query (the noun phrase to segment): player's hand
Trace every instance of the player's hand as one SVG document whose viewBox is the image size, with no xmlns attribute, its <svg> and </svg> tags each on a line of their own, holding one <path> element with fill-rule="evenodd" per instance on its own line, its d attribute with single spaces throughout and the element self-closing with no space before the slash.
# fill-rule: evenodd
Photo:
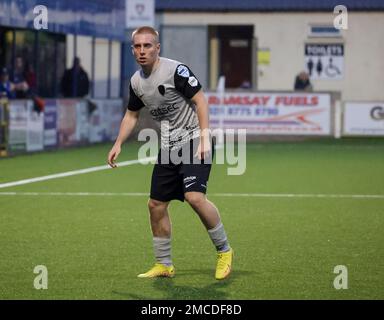
<svg viewBox="0 0 384 320">
<path fill-rule="evenodd" d="M 211 145 L 209 137 L 201 137 L 200 140 L 200 142 L 196 153 L 195 156 L 196 157 L 200 160 L 209 158 L 211 150 Z"/>
<path fill-rule="evenodd" d="M 112 168 L 116 168 L 118 166 L 115 163 L 116 160 L 121 151 L 121 146 L 119 145 L 114 145 L 110 151 L 108 155 L 108 163 Z"/>
</svg>

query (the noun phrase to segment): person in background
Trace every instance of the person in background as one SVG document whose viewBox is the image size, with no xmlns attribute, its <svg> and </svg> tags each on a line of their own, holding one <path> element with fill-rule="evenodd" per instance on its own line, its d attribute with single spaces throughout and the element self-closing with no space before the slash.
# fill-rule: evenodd
<svg viewBox="0 0 384 320">
<path fill-rule="evenodd" d="M 33 69 L 33 68 L 32 64 L 28 61 L 26 61 L 24 71 L 24 78 L 27 83 L 29 87 L 30 94 L 36 93 L 37 91 L 37 84 L 36 75 Z"/>
<path fill-rule="evenodd" d="M 24 72 L 24 63 L 22 57 L 16 57 L 15 62 L 15 66 L 14 71 L 13 71 L 11 80 L 14 85 L 15 91 L 15 97 L 18 99 L 22 99 L 27 98 L 29 88 L 28 84 L 25 79 Z"/>
<path fill-rule="evenodd" d="M 8 97 L 6 98 L 11 99 L 15 98 L 15 94 L 14 89 L 15 89 L 14 85 L 9 79 L 9 74 L 7 68 L 3 67 L 0 71 L 0 97 Z"/>
<path fill-rule="evenodd" d="M 313 87 L 310 81 L 308 73 L 307 73 L 303 71 L 297 75 L 295 79 L 294 90 L 297 91 L 312 91 L 313 89 Z"/>
<path fill-rule="evenodd" d="M 82 97 L 86 96 L 89 92 L 89 80 L 88 76 L 86 72 L 82 67 L 80 62 L 80 58 L 74 57 L 73 64 L 72 68 L 66 70 L 62 78 L 61 84 L 61 88 L 63 96 L 68 98 L 73 97 Z"/>
</svg>

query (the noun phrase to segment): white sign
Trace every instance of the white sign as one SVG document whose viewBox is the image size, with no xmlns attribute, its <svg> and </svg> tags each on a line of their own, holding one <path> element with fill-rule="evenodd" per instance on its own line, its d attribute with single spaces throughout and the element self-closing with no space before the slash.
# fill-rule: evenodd
<svg viewBox="0 0 384 320">
<path fill-rule="evenodd" d="M 79 100 L 76 104 L 76 141 L 79 142 L 88 142 L 89 134 L 89 130 L 88 109 L 88 105 L 87 101 L 83 100 Z"/>
<path fill-rule="evenodd" d="M 344 54 L 344 44 L 305 44 L 305 66 L 310 78 L 314 80 L 319 79 L 323 79 L 334 80 L 343 78 Z"/>
<path fill-rule="evenodd" d="M 126 0 L 126 26 L 128 29 L 132 28 L 132 29 L 143 26 L 154 26 L 155 22 L 155 5 L 154 0 Z"/>
<path fill-rule="evenodd" d="M 39 113 L 33 110 L 33 100 L 28 100 L 26 101 L 28 113 L 27 120 L 27 138 L 26 151 L 38 151 L 43 150 L 44 146 L 44 112 Z"/>
<path fill-rule="evenodd" d="M 344 134 L 349 135 L 359 135 L 380 136 L 384 136 L 384 102 L 380 102 L 358 103 L 346 102 L 344 110 Z"/>
<path fill-rule="evenodd" d="M 114 141 L 117 137 L 119 132 L 120 124 L 124 114 L 124 107 L 122 99 L 109 99 L 104 101 L 103 108 L 104 117 L 105 117 L 106 134 L 108 141 Z"/>
<path fill-rule="evenodd" d="M 223 130 L 229 128 L 236 129 L 246 128 L 248 133 L 272 135 L 331 135 L 331 118 L 331 100 L 329 94 L 300 93 L 226 93 L 224 96 L 223 108 L 220 97 L 217 93 L 207 93 L 210 109 L 210 127 L 215 128 L 222 127 Z"/>
<path fill-rule="evenodd" d="M 26 100 L 11 100 L 9 106 L 9 141 L 8 139 L 9 146 L 12 151 L 25 151 L 27 142 L 27 130 L 28 112 Z"/>
<path fill-rule="evenodd" d="M 96 109 L 91 113 L 89 123 L 89 141 L 92 143 L 98 142 L 102 142 L 105 138 L 106 135 L 104 125 L 104 120 L 102 117 L 102 104 L 103 104 L 102 100 L 92 100 L 92 104 L 93 102 L 96 106 Z"/>
<path fill-rule="evenodd" d="M 90 142 L 112 141 L 115 140 L 118 135 L 121 121 L 123 117 L 124 113 L 124 108 L 122 99 L 110 99 L 106 100 L 102 99 L 92 100 L 92 101 L 97 107 L 92 113 L 90 117 L 89 134 L 89 138 Z"/>
</svg>

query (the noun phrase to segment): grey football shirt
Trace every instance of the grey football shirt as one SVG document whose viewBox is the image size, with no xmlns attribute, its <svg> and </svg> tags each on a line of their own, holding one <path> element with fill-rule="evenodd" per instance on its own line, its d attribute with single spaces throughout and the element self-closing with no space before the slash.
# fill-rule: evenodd
<svg viewBox="0 0 384 320">
<path fill-rule="evenodd" d="M 161 148 L 177 149 L 190 140 L 199 137 L 199 125 L 196 111 L 196 107 L 190 99 L 201 89 L 201 85 L 188 66 L 177 61 L 161 57 L 158 67 L 146 78 L 141 69 L 131 77 L 130 88 L 130 97 L 128 105 L 128 109 L 132 111 L 137 111 L 144 107 L 147 107 L 154 120 L 161 123 Z"/>
</svg>

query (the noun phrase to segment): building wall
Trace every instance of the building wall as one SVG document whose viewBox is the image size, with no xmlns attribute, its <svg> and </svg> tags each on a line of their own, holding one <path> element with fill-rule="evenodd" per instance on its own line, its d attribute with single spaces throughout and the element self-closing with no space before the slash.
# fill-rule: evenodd
<svg viewBox="0 0 384 320">
<path fill-rule="evenodd" d="M 270 52 L 270 65 L 260 66 L 257 75 L 258 90 L 292 90 L 295 76 L 298 72 L 305 69 L 304 52 L 304 45 L 311 42 L 322 43 L 344 43 L 344 78 L 339 80 L 313 80 L 314 90 L 321 90 L 341 91 L 343 100 L 384 100 L 384 12 L 349 12 L 348 19 L 348 30 L 343 30 L 339 39 L 327 38 L 318 38 L 314 39 L 309 37 L 309 24 L 322 24 L 333 25 L 334 16 L 332 12 L 327 13 L 204 13 L 163 13 L 162 20 L 162 25 L 193 25 L 200 26 L 238 24 L 238 25 L 253 24 L 259 48 L 268 48 Z"/>
<path fill-rule="evenodd" d="M 208 83 L 208 74 L 207 63 L 202 63 L 202 61 L 208 61 L 208 50 L 204 50 L 207 46 L 207 36 L 208 38 L 206 27 L 194 26 L 164 26 L 160 29 L 161 35 L 161 55 L 184 63 L 190 67 L 204 87 L 206 87 Z M 191 47 L 191 38 L 193 38 L 193 44 Z"/>
</svg>

